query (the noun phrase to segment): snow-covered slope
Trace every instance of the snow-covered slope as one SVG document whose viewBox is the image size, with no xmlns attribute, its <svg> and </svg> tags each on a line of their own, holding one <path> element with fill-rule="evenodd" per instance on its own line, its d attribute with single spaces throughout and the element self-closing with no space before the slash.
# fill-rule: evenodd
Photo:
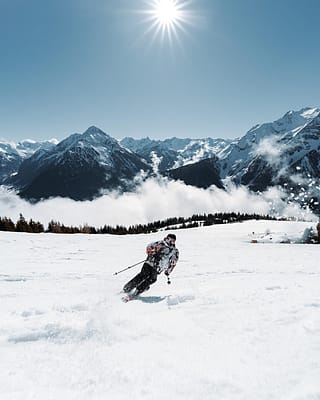
<svg viewBox="0 0 320 400">
<path fill-rule="evenodd" d="M 167 286 L 165 276 L 160 275 L 157 282 L 138 300 L 123 304 L 118 294 L 124 283 L 138 271 L 137 267 L 115 277 L 113 273 L 144 258 L 145 247 L 148 242 L 162 238 L 161 234 L 126 236 L 67 235 L 0 233 L 1 263 L 0 286 L 0 341 L 1 353 L 0 386 L 1 400 L 54 400 L 58 399 L 83 400 L 161 400 L 166 399 L 187 400 L 314 400 L 320 398 L 320 301 L 319 288 L 320 282 L 319 245 L 279 244 L 280 238 L 300 239 L 309 223 L 252 221 L 247 223 L 215 226 L 190 230 L 176 231 L 181 258 L 172 276 L 172 284 Z M 261 244 L 250 243 L 252 238 L 266 234 L 279 240 Z"/>
<path fill-rule="evenodd" d="M 145 159 L 148 163 L 153 164 L 155 160 L 159 160 L 158 165 L 159 170 L 162 171 L 183 166 L 201 161 L 208 158 L 219 156 L 220 152 L 226 148 L 231 142 L 231 140 L 225 139 L 219 139 L 207 138 L 199 139 L 177 138 L 173 137 L 162 141 L 160 140 L 152 140 L 149 138 L 138 139 L 128 138 L 121 140 L 121 144 L 125 147 L 138 154 Z"/>
</svg>

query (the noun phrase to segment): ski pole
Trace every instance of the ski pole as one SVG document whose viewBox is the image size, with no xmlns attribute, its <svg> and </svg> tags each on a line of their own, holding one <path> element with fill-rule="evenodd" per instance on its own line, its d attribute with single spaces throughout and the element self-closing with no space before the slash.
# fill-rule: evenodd
<svg viewBox="0 0 320 400">
<path fill-rule="evenodd" d="M 117 275 L 127 270 L 136 266 L 145 262 L 147 260 L 143 260 L 139 262 L 123 269 L 119 271 L 114 273 L 113 275 Z"/>
</svg>

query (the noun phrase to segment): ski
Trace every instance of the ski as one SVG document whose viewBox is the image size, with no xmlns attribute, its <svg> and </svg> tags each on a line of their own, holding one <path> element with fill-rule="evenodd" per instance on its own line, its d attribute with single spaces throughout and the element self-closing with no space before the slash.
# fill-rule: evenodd
<svg viewBox="0 0 320 400">
<path fill-rule="evenodd" d="M 126 303 L 136 298 L 137 298 L 138 295 L 134 293 L 127 293 L 123 296 L 122 296 L 121 300 Z"/>
<path fill-rule="evenodd" d="M 127 294 L 120 299 L 125 303 L 126 303 L 132 300 L 135 296 L 134 296 Z"/>
</svg>

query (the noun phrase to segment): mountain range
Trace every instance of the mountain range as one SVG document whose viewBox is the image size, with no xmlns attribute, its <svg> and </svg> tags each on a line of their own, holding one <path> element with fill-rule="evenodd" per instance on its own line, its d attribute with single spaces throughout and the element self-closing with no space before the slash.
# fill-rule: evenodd
<svg viewBox="0 0 320 400">
<path fill-rule="evenodd" d="M 52 149 L 58 142 L 57 140 L 53 139 L 48 141 L 38 142 L 31 140 L 25 140 L 17 143 L 0 140 L 0 184 L 4 183 L 12 174 L 16 174 L 22 162 L 26 159 L 32 156 L 36 151 L 40 149 L 47 150 Z"/>
<path fill-rule="evenodd" d="M 40 146 L 30 157 L 23 159 L 16 174 L 12 174 L 4 181 L 5 185 L 10 185 L 19 191 L 20 196 L 32 200 L 39 200 L 43 198 L 60 196 L 80 200 L 92 199 L 100 195 L 106 189 L 131 190 L 136 175 L 141 171 L 149 172 L 153 169 L 134 153 L 124 148 L 114 139 L 96 127 L 91 127 L 82 134 L 73 134 L 52 147 L 46 147 Z"/>
<path fill-rule="evenodd" d="M 68 197 L 78 200 L 92 199 L 109 190 L 133 191 L 137 183 L 135 176 L 145 177 L 161 173 L 169 179 L 179 179 L 190 185 L 206 188 L 212 185 L 222 188 L 229 182 L 239 185 L 244 185 L 254 191 L 262 191 L 274 186 L 281 186 L 287 193 L 289 199 L 297 201 L 301 204 L 308 204 L 319 210 L 320 176 L 320 109 L 307 107 L 297 111 L 290 111 L 274 122 L 257 125 L 251 129 L 243 136 L 235 140 L 209 138 L 193 139 L 172 138 L 163 140 L 124 138 L 120 142 L 96 127 L 91 127 L 82 134 L 74 134 L 59 142 L 54 140 L 39 142 L 28 140 L 17 144 L 0 140 L 0 184 L 14 188 L 24 198 L 35 201 L 45 198 L 57 196 Z"/>
</svg>

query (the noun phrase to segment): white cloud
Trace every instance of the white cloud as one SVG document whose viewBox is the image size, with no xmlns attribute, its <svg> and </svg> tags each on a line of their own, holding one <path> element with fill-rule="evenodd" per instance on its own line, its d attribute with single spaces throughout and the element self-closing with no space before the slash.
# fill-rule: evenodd
<svg viewBox="0 0 320 400">
<path fill-rule="evenodd" d="M 274 165 L 279 165 L 281 160 L 281 155 L 284 151 L 286 149 L 285 145 L 279 143 L 278 138 L 275 136 L 271 136 L 261 140 L 257 145 L 257 146 L 254 151 L 254 154 L 260 156 L 264 157 L 269 164 Z"/>
<path fill-rule="evenodd" d="M 160 157 L 155 153 L 157 152 L 152 151 L 151 154 L 152 161 L 153 167 L 153 172 L 156 174 L 160 173 L 159 172 L 159 166 L 162 160 L 162 157 Z"/>
<path fill-rule="evenodd" d="M 21 212 L 27 220 L 31 218 L 46 225 L 52 219 L 68 225 L 80 226 L 86 223 L 93 226 L 99 227 L 105 224 L 114 226 L 118 224 L 125 225 L 144 223 L 165 219 L 169 217 L 190 216 L 195 213 L 201 214 L 228 211 L 265 214 L 272 213 L 283 216 L 290 216 L 298 218 L 312 219 L 312 214 L 302 210 L 298 206 L 286 204 L 284 193 L 274 188 L 260 195 L 251 192 L 244 187 L 230 186 L 227 191 L 222 190 L 215 187 L 206 190 L 188 186 L 181 182 L 175 182 L 153 177 L 144 182 L 135 193 L 129 193 L 119 194 L 114 192 L 105 195 L 93 201 L 75 201 L 70 199 L 60 198 L 51 199 L 32 204 L 18 197 L 15 193 L 9 192 L 2 188 L 0 192 L 0 216 L 7 216 L 16 222 Z"/>
<path fill-rule="evenodd" d="M 292 175 L 290 177 L 291 181 L 296 184 L 304 185 L 308 185 L 310 179 L 308 179 L 304 177 L 300 174 L 296 173 L 298 174 Z"/>
</svg>

